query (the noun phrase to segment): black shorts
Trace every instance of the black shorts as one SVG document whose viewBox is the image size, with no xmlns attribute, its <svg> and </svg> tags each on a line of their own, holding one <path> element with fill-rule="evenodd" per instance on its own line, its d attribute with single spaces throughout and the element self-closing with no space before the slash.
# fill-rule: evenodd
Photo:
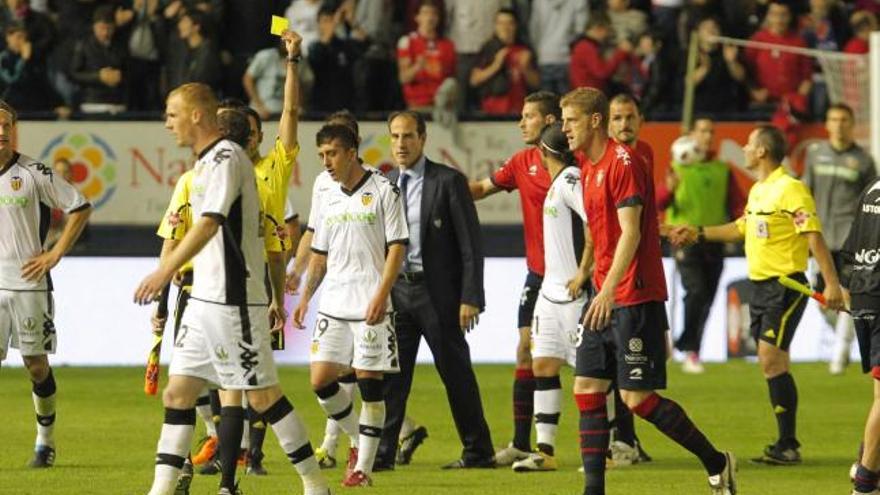
<svg viewBox="0 0 880 495">
<path fill-rule="evenodd" d="M 750 328 L 752 337 L 757 341 L 763 341 L 784 351 L 788 351 L 798 325 L 803 315 L 808 299 L 806 295 L 786 288 L 780 284 L 776 278 L 759 281 L 752 281 L 754 291 L 749 305 L 750 313 Z M 803 273 L 799 273 L 788 276 L 802 283 L 807 284 L 807 279 Z"/>
<path fill-rule="evenodd" d="M 874 309 L 867 310 L 854 310 L 852 314 L 860 353 L 862 370 L 864 373 L 871 372 L 875 379 L 880 379 L 880 310 Z M 878 368 L 876 372 L 873 369 Z"/>
<path fill-rule="evenodd" d="M 603 379 L 615 381 L 622 390 L 658 390 L 665 389 L 667 380 L 666 373 L 667 345 L 665 333 L 668 328 L 665 303 L 657 301 L 617 308 L 612 311 L 611 324 L 604 331 L 597 332 L 581 327 L 578 340 L 575 376 Z M 584 313 L 589 306 L 589 302 L 584 308 Z"/>
<path fill-rule="evenodd" d="M 841 275 L 843 268 L 843 256 L 841 252 L 837 251 L 833 251 L 829 254 L 831 254 L 834 266 L 837 273 Z M 825 288 L 825 283 L 823 275 L 819 271 L 816 275 L 816 283 L 814 289 L 815 291 L 820 293 L 824 292 Z"/>
<path fill-rule="evenodd" d="M 518 313 L 518 328 L 531 327 L 534 310 L 541 285 L 542 285 L 543 277 L 534 272 L 529 271 L 521 295 Z"/>
</svg>

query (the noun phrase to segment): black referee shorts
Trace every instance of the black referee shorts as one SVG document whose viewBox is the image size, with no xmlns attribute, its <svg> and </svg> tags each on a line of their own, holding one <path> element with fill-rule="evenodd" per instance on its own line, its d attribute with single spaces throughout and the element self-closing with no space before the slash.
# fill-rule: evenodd
<svg viewBox="0 0 880 495">
<path fill-rule="evenodd" d="M 780 284 L 777 278 L 758 281 L 752 281 L 754 292 L 749 305 L 751 318 L 750 327 L 752 337 L 757 341 L 763 341 L 780 349 L 787 352 L 792 341 L 798 325 L 803 315 L 808 299 L 806 295 L 786 288 Z M 808 285 L 807 279 L 803 273 L 789 275 L 789 278 Z"/>
<path fill-rule="evenodd" d="M 543 277 L 535 272 L 529 271 L 521 294 L 518 315 L 518 328 L 530 328 L 538 295 L 543 281 Z"/>
<path fill-rule="evenodd" d="M 666 368 L 667 346 L 665 333 L 668 328 L 666 309 L 663 302 L 652 301 L 631 306 L 616 308 L 612 311 L 610 326 L 601 331 L 591 331 L 581 326 L 578 342 L 575 372 L 576 376 L 609 380 L 615 381 L 622 390 L 665 390 L 667 381 Z M 583 308 L 585 313 L 590 303 Z"/>
<path fill-rule="evenodd" d="M 880 310 L 876 309 L 862 309 L 860 310 L 853 310 L 852 314 L 860 353 L 862 371 L 865 373 L 870 372 L 874 378 L 880 380 Z"/>
</svg>

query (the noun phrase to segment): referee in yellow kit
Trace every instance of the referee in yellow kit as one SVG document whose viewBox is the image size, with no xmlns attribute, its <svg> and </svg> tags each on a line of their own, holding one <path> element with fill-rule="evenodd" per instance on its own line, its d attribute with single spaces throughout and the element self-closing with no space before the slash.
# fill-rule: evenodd
<svg viewBox="0 0 880 495">
<path fill-rule="evenodd" d="M 744 239 L 749 279 L 753 282 L 754 292 L 750 303 L 751 331 L 758 344 L 758 358 L 769 388 L 770 401 L 777 420 L 779 437 L 775 443 L 766 447 L 762 455 L 752 461 L 777 465 L 793 465 L 801 462 L 796 432 L 797 389 L 790 371 L 789 347 L 807 302 L 804 294 L 784 288 L 777 279 L 784 275 L 806 284 L 805 272 L 810 251 L 816 259 L 827 284 L 824 293 L 828 308 L 836 310 L 843 307 L 843 299 L 837 273 L 823 237 L 813 198 L 805 184 L 787 174 L 781 165 L 786 153 L 786 140 L 781 130 L 769 125 L 762 125 L 753 130 L 744 149 L 746 167 L 758 176 L 758 181 L 750 191 L 744 215 L 734 222 L 712 227 L 677 226 L 669 234 L 673 243 L 680 245 L 693 243 L 699 240 L 722 242 L 737 242 Z"/>
</svg>

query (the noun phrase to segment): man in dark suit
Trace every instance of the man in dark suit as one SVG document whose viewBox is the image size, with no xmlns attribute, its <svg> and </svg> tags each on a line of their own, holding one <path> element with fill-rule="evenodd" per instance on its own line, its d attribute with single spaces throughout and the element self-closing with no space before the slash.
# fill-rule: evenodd
<svg viewBox="0 0 880 495">
<path fill-rule="evenodd" d="M 399 168 L 388 177 L 399 186 L 404 203 L 410 237 L 402 271 L 392 290 L 392 299 L 395 311 L 401 373 L 387 375 L 385 380 L 386 422 L 376 462 L 377 469 L 391 469 L 394 465 L 398 437 L 411 387 L 420 338 L 424 336 L 433 355 L 436 368 L 447 390 L 447 397 L 463 448 L 462 457 L 446 465 L 443 469 L 494 467 L 494 452 L 488 427 L 485 420 L 477 382 L 471 365 L 469 347 L 464 335 L 476 325 L 479 313 L 484 307 L 483 278 L 483 258 L 477 214 L 464 175 L 450 167 L 430 161 L 423 154 L 426 137 L 426 127 L 422 115 L 411 111 L 393 113 L 389 119 L 393 159 Z M 408 463 L 409 459 L 404 457 L 399 463 Z"/>
</svg>

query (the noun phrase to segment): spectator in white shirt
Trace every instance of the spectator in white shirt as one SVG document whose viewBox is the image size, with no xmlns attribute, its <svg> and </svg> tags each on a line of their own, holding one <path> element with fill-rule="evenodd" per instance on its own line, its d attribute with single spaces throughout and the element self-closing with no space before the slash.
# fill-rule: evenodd
<svg viewBox="0 0 880 495">
<path fill-rule="evenodd" d="M 456 79 L 461 90 L 466 92 L 459 100 L 459 110 L 469 110 L 477 107 L 477 94 L 473 91 L 468 92 L 470 74 L 477 62 L 478 53 L 485 42 L 491 38 L 494 32 L 495 15 L 500 8 L 510 8 L 510 0 L 445 0 L 446 14 L 446 21 L 448 25 L 448 37 L 455 43 L 457 57 L 456 68 Z"/>
<path fill-rule="evenodd" d="M 543 0 L 532 4 L 529 22 L 529 35 L 537 56 L 538 67 L 541 75 L 541 89 L 561 95 L 569 91 L 569 77 L 568 68 L 570 57 L 570 45 L 583 31 L 589 16 L 589 6 L 586 0 Z"/>
</svg>

